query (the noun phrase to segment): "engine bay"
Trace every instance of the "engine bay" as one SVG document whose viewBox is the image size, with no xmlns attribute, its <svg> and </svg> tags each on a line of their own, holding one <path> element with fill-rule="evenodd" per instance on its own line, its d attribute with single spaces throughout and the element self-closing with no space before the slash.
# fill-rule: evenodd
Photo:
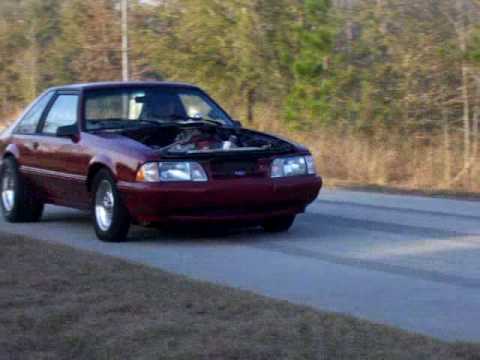
<svg viewBox="0 0 480 360">
<path fill-rule="evenodd" d="M 287 151 L 291 149 L 291 145 L 284 141 L 271 136 L 260 134 L 250 130 L 229 128 L 214 126 L 192 126 L 188 127 L 178 126 L 172 127 L 152 128 L 123 131 L 122 134 L 155 150 L 163 152 L 167 154 L 176 155 L 220 153 L 271 151 Z"/>
</svg>

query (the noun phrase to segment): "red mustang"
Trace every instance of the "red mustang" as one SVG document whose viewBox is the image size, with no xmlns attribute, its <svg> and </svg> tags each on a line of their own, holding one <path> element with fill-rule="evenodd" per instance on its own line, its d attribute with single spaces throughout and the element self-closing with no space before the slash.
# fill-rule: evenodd
<svg viewBox="0 0 480 360">
<path fill-rule="evenodd" d="M 276 232 L 289 230 L 296 216 L 317 197 L 323 182 L 316 174 L 313 158 L 306 148 L 273 136 L 241 128 L 240 123 L 232 119 L 220 106 L 198 87 L 186 84 L 155 82 L 127 82 L 72 85 L 50 89 L 40 96 L 25 112 L 18 121 L 0 135 L 0 152 L 1 166 L 0 177 L 1 205 L 4 216 L 9 222 L 31 222 L 40 220 L 45 203 L 91 210 L 97 236 L 103 241 L 121 241 L 125 239 L 131 224 L 161 223 L 167 221 L 233 221 L 261 225 L 268 231 Z"/>
</svg>

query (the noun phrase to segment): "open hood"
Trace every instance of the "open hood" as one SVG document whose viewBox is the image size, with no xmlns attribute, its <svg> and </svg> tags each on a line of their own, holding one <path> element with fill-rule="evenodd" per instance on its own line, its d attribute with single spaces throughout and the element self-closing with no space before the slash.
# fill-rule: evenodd
<svg viewBox="0 0 480 360">
<path fill-rule="evenodd" d="M 293 151 L 295 147 L 288 142 L 272 136 L 245 129 L 222 127 L 209 125 L 191 126 L 175 126 L 167 127 L 129 130 L 123 131 L 122 135 L 128 137 L 145 145 L 162 154 L 163 156 L 182 157 L 218 155 L 233 155 L 257 153 L 269 154 L 286 153 Z"/>
</svg>

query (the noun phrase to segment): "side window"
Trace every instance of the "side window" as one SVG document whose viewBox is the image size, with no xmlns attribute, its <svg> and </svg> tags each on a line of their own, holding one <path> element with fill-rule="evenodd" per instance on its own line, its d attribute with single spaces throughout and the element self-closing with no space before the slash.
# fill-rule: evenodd
<svg viewBox="0 0 480 360">
<path fill-rule="evenodd" d="M 74 125 L 77 121 L 77 115 L 78 95 L 59 95 L 55 101 L 48 114 L 43 127 L 42 133 L 47 134 L 55 135 L 58 128 L 63 126 Z"/>
<path fill-rule="evenodd" d="M 39 99 L 27 113 L 23 117 L 20 121 L 15 131 L 16 133 L 25 134 L 34 134 L 36 131 L 39 122 L 45 109 L 54 93 L 50 92 Z"/>
</svg>

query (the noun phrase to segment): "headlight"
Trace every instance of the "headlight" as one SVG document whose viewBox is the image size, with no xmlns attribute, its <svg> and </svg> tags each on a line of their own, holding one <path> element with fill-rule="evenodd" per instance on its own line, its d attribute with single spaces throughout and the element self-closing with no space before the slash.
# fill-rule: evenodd
<svg viewBox="0 0 480 360">
<path fill-rule="evenodd" d="M 203 167 L 198 163 L 194 162 L 161 162 L 157 163 L 147 163 L 141 167 L 137 174 L 137 181 L 150 182 L 183 182 L 187 181 L 200 182 L 206 182 L 208 179 Z"/>
<path fill-rule="evenodd" d="M 291 157 L 279 158 L 275 159 L 272 163 L 271 172 L 271 177 L 276 178 L 296 176 L 307 175 L 313 175 L 316 173 L 315 169 L 314 160 L 312 156 L 297 156 L 295 157 Z"/>
</svg>

